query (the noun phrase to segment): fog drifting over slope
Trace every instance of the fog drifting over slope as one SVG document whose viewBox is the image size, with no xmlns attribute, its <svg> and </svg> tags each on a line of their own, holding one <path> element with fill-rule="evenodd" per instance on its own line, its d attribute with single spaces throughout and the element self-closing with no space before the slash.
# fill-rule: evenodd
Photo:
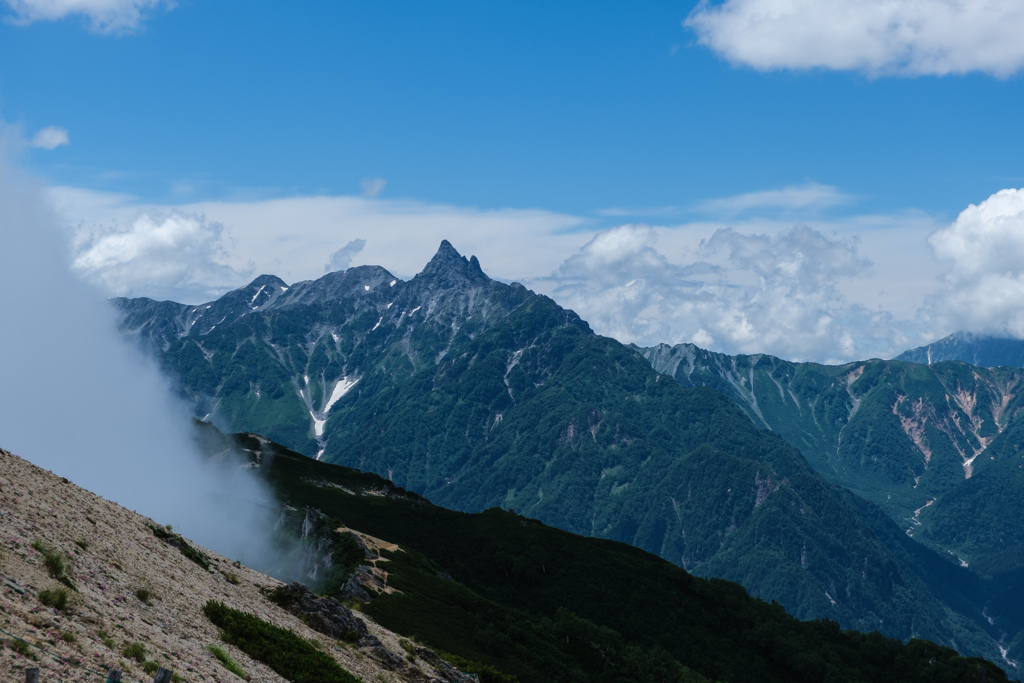
<svg viewBox="0 0 1024 683">
<path fill-rule="evenodd" d="M 4 322 L 0 340 L 0 446 L 126 507 L 136 510 L 231 558 L 259 567 L 270 548 L 266 531 L 272 527 L 276 502 L 249 470 L 207 464 L 195 448 L 186 410 L 174 400 L 158 369 L 116 335 L 113 312 L 98 294 L 70 275 L 63 249 L 64 241 L 37 184 L 0 158 L 0 317 Z M 11 136 L 0 129 L 0 156 L 12 147 Z"/>
</svg>

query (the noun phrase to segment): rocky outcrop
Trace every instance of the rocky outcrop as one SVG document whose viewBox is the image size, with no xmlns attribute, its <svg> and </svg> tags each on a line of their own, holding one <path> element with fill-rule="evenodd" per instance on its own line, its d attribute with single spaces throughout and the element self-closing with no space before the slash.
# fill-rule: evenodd
<svg viewBox="0 0 1024 683">
<path fill-rule="evenodd" d="M 318 596 L 310 591 L 302 583 L 294 582 L 274 590 L 271 594 L 271 599 L 280 606 L 298 616 L 308 625 L 315 630 L 337 639 L 352 642 L 360 641 L 369 635 L 364 621 L 354 615 L 352 611 L 334 598 Z"/>
<path fill-rule="evenodd" d="M 433 651 L 403 640 L 402 647 L 408 655 L 404 657 L 389 650 L 379 638 L 369 632 L 364 621 L 355 615 L 351 610 L 334 598 L 317 596 L 300 583 L 294 582 L 269 592 L 269 596 L 275 603 L 294 614 L 312 629 L 336 639 L 356 644 L 361 652 L 374 659 L 387 670 L 399 672 L 405 680 L 416 681 L 439 680 L 452 683 L 468 683 L 480 681 L 476 675 L 465 674 L 444 660 Z M 432 672 L 428 675 L 422 665 Z"/>
</svg>

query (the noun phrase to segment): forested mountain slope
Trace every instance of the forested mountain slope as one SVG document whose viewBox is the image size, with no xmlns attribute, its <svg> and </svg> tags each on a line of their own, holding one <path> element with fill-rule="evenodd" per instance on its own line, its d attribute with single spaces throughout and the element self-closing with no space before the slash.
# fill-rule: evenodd
<svg viewBox="0 0 1024 683">
<path fill-rule="evenodd" d="M 396 632 L 417 636 L 429 646 L 497 667 L 527 683 L 546 681 L 688 681 L 702 676 L 723 681 L 831 681 L 1002 680 L 1002 672 L 977 660 L 962 660 L 928 642 L 914 641 L 906 647 L 877 635 L 840 631 L 834 622 L 797 622 L 777 606 L 749 598 L 740 586 L 724 581 L 700 579 L 644 551 L 623 544 L 569 534 L 519 514 L 495 508 L 473 515 L 440 508 L 376 475 L 317 462 L 250 434 L 222 437 L 245 451 L 260 473 L 290 506 L 318 510 L 350 528 L 399 544 L 383 554 L 392 592 L 378 594 L 360 608 Z M 212 427 L 204 426 L 207 445 Z"/>
<path fill-rule="evenodd" d="M 1024 426 L 1024 370 L 1009 367 L 979 368 L 954 360 L 925 365 L 898 361 L 869 360 L 838 366 L 788 362 L 768 355 L 728 356 L 683 344 L 638 350 L 659 371 L 675 378 L 682 386 L 710 386 L 731 397 L 755 423 L 772 429 L 798 448 L 819 473 L 883 507 L 909 533 L 953 552 L 968 564 L 997 549 L 1001 538 L 1019 544 L 1024 537 L 1024 521 L 1015 512 L 1024 502 L 1019 485 L 1011 485 L 1020 470 L 1019 435 Z M 983 482 L 1007 482 L 1003 485 L 985 486 Z"/>
<path fill-rule="evenodd" d="M 228 430 L 257 431 L 307 455 L 377 473 L 446 507 L 471 512 L 502 506 L 574 533 L 628 542 L 699 574 L 738 580 L 755 596 L 777 600 L 799 618 L 833 618 L 841 624 L 903 638 L 918 636 L 995 657 L 999 633 L 982 615 L 987 590 L 973 575 L 935 557 L 882 541 L 876 528 L 779 436 L 758 428 L 725 396 L 708 388 L 686 389 L 658 373 L 636 351 L 593 333 L 581 318 L 519 285 L 494 282 L 446 242 L 420 275 L 404 283 L 377 266 L 354 268 L 290 286 L 269 275 L 202 307 L 139 299 L 118 301 L 124 329 L 153 350 L 200 416 Z M 881 537 L 906 537 L 891 526 Z"/>
</svg>

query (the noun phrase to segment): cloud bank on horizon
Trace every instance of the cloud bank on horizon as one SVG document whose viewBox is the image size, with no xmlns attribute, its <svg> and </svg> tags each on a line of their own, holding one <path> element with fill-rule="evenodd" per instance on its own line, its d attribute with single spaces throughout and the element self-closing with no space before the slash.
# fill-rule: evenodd
<svg viewBox="0 0 1024 683">
<path fill-rule="evenodd" d="M 735 218 L 737 212 L 850 201 L 838 189 L 812 184 L 714 200 L 698 210 L 718 209 L 724 219 L 668 225 L 625 224 L 598 231 L 587 218 L 541 211 L 489 211 L 365 197 L 305 197 L 249 202 L 220 202 L 173 207 L 140 205 L 129 198 L 62 188 L 51 190 L 51 197 L 70 228 L 74 271 L 111 295 L 145 296 L 197 303 L 210 300 L 262 273 L 273 273 L 290 282 L 320 277 L 324 272 L 365 264 L 382 265 L 404 279 L 418 272 L 445 238 L 465 254 L 477 254 L 489 275 L 508 281 L 517 280 L 576 311 L 600 333 L 641 345 L 688 342 L 727 353 L 768 353 L 789 359 L 838 362 L 870 357 L 888 357 L 959 330 L 1024 337 L 1024 201 L 1024 190 L 1004 190 L 965 210 L 948 226 L 917 214 L 810 220 Z"/>
<path fill-rule="evenodd" d="M 717 4 L 702 0 L 683 23 L 697 33 L 698 41 L 731 63 L 761 70 L 791 69 L 795 70 L 824 69 L 860 71 L 873 76 L 891 74 L 909 76 L 962 74 L 980 72 L 1006 78 L 1024 67 L 1024 4 L 1013 2 L 993 2 L 989 0 L 909 0 L 880 2 L 876 0 L 730 0 Z"/>
<path fill-rule="evenodd" d="M 624 225 L 599 233 L 560 266 L 554 274 L 537 282 L 562 304 L 580 312 L 600 333 L 645 345 L 686 342 L 731 353 L 770 353 L 790 358 L 836 360 L 857 357 L 870 349 L 893 348 L 900 339 L 890 314 L 868 311 L 864 306 L 850 302 L 837 287 L 841 281 L 868 277 L 873 264 L 859 253 L 855 238 L 830 237 L 802 224 L 774 235 L 741 233 L 730 228 L 720 228 L 700 242 L 692 261 L 675 265 L 657 249 L 658 231 L 648 226 Z"/>
</svg>

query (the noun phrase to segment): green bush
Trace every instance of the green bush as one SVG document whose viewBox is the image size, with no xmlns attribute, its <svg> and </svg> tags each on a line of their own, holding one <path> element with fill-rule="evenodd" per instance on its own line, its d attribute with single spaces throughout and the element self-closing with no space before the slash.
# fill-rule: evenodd
<svg viewBox="0 0 1024 683">
<path fill-rule="evenodd" d="M 38 661 L 38 658 L 27 643 L 19 639 L 12 638 L 7 641 L 7 646 L 17 653 L 31 660 Z"/>
<path fill-rule="evenodd" d="M 483 664 L 455 655 L 438 650 L 436 654 L 446 661 L 465 673 L 477 675 L 482 683 L 519 683 L 519 679 L 512 675 L 506 674 L 489 665 Z"/>
<path fill-rule="evenodd" d="M 116 650 L 116 644 L 110 636 L 106 630 L 101 629 L 97 632 L 97 636 L 104 646 L 111 650 Z"/>
<path fill-rule="evenodd" d="M 143 670 L 148 674 L 154 674 L 160 667 L 158 662 L 154 661 L 147 661 L 142 664 Z"/>
<path fill-rule="evenodd" d="M 144 663 L 146 660 L 145 646 L 139 642 L 133 642 L 126 645 L 122 652 L 123 656 L 129 659 L 133 659 L 140 663 Z"/>
<path fill-rule="evenodd" d="M 313 647 L 309 642 L 290 631 L 270 624 L 254 616 L 230 608 L 219 602 L 210 600 L 203 607 L 204 614 L 223 631 L 222 637 L 225 641 L 237 647 L 255 660 L 262 662 L 286 679 L 295 683 L 357 683 L 358 679 L 343 669 L 329 656 Z"/>
<path fill-rule="evenodd" d="M 152 597 L 152 594 L 150 590 L 146 588 L 140 588 L 135 591 L 135 596 L 142 602 L 149 605 Z"/>
<path fill-rule="evenodd" d="M 66 609 L 68 602 L 69 594 L 67 590 L 63 588 L 43 590 L 38 593 L 38 599 L 43 605 L 57 609 L 62 611 Z"/>
<path fill-rule="evenodd" d="M 325 531 L 335 542 L 335 548 L 332 554 L 331 566 L 325 573 L 318 587 L 323 594 L 330 595 L 336 595 L 340 594 L 345 584 L 357 566 L 365 560 L 364 552 L 354 535 L 349 532 L 339 533 L 330 528 Z"/>
<path fill-rule="evenodd" d="M 61 634 L 61 639 L 67 642 L 75 642 L 76 638 L 73 632 L 65 632 Z"/>
<path fill-rule="evenodd" d="M 62 554 L 47 547 L 40 541 L 37 540 L 32 542 L 31 547 L 39 552 L 43 555 L 43 563 L 52 577 L 64 584 L 73 590 L 78 590 L 68 575 L 68 562 Z"/>
<path fill-rule="evenodd" d="M 209 645 L 207 648 L 220 662 L 228 671 L 243 679 L 248 680 L 248 676 L 237 661 L 233 659 L 227 651 L 215 645 Z"/>
<path fill-rule="evenodd" d="M 194 548 L 180 535 L 172 532 L 170 524 L 165 527 L 156 525 L 148 525 L 154 536 L 177 548 L 184 556 L 204 569 L 208 570 L 210 566 L 210 558 L 200 551 Z"/>
</svg>

